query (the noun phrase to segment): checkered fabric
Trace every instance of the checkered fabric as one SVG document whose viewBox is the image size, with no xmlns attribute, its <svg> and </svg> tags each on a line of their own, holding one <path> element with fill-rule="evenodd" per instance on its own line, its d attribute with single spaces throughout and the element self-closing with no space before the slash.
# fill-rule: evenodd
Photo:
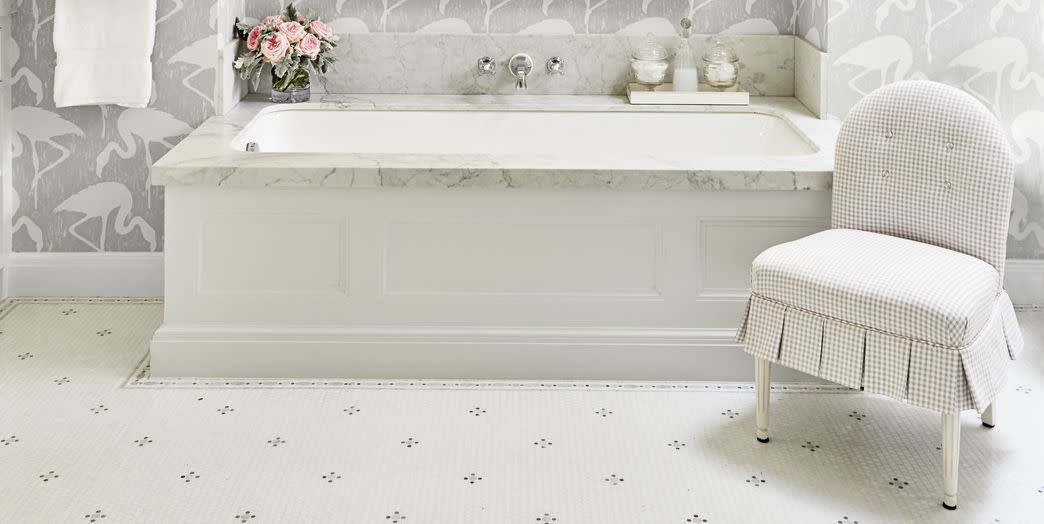
<svg viewBox="0 0 1044 524">
<path fill-rule="evenodd" d="M 1002 129 L 985 108 L 959 90 L 928 82 L 903 82 L 882 88 L 864 99 L 849 115 L 839 137 L 834 183 L 833 229 L 770 248 L 755 259 L 752 270 L 752 292 L 738 337 L 748 353 L 854 388 L 860 388 L 938 411 L 985 410 L 1003 385 L 1008 360 L 1014 357 L 1024 344 L 1010 300 L 1001 287 L 1013 175 L 1011 153 Z"/>
<path fill-rule="evenodd" d="M 865 230 L 928 243 L 980 258 L 1003 273 L 1014 172 L 1013 156 L 1003 129 L 989 111 L 971 96 L 955 88 L 927 81 L 914 81 L 891 84 L 868 95 L 850 112 L 843 125 L 838 139 L 833 189 L 832 227 Z"/>
</svg>

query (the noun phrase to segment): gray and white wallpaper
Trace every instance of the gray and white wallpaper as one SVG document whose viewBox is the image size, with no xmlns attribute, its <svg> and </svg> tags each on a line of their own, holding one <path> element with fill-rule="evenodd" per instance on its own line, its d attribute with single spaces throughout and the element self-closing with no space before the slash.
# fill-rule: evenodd
<svg viewBox="0 0 1044 524">
<path fill-rule="evenodd" d="M 12 85 L 14 224 L 13 250 L 18 251 L 74 252 L 79 251 L 152 251 L 162 249 L 162 191 L 147 184 L 148 166 L 213 113 L 216 42 L 212 0 L 160 0 L 157 14 L 153 101 L 147 109 L 124 109 L 112 105 L 55 109 L 52 96 L 55 55 L 52 43 L 54 0 L 16 0 L 6 63 L 11 65 Z"/>
<path fill-rule="evenodd" d="M 842 118 L 866 93 L 887 83 L 907 79 L 931 79 L 960 87 L 979 99 L 996 114 L 1008 131 L 1018 162 L 1008 247 L 1008 258 L 1044 258 L 1044 129 L 1044 0 L 831 0 L 829 6 L 829 114 Z"/>
<path fill-rule="evenodd" d="M 827 31 L 828 0 L 793 0 L 797 4 L 795 8 L 796 16 L 796 25 L 794 34 L 801 36 L 822 50 L 828 50 Z"/>
<path fill-rule="evenodd" d="M 796 23 L 795 6 L 799 0 L 302 0 L 296 4 L 303 10 L 320 14 L 338 30 L 344 32 L 515 33 L 564 34 L 585 33 L 637 33 L 676 34 L 681 17 L 690 17 L 694 23 L 694 33 L 715 33 L 725 31 L 753 34 L 791 34 Z M 248 0 L 248 16 L 259 19 L 277 12 L 283 0 Z"/>
<path fill-rule="evenodd" d="M 305 0 L 299 4 L 320 14 L 340 32 L 533 33 L 674 33 L 678 19 L 691 16 L 697 32 L 796 33 L 826 49 L 831 53 L 829 106 L 831 114 L 841 117 L 866 93 L 886 83 L 907 78 L 930 78 L 958 85 L 976 95 L 997 113 L 1009 130 L 1020 163 L 1009 244 L 1009 257 L 1044 258 L 1044 76 L 1044 0 Z M 162 190 L 147 186 L 148 165 L 214 112 L 216 0 L 159 0 L 154 68 L 154 97 L 150 108 L 139 110 L 91 107 L 54 110 L 51 94 L 54 62 L 51 28 L 54 0 L 14 0 L 13 33 L 7 47 L 12 76 L 15 213 L 13 246 L 16 251 L 141 251 L 162 249 Z M 247 13 L 256 19 L 279 10 L 279 0 L 247 0 Z"/>
</svg>

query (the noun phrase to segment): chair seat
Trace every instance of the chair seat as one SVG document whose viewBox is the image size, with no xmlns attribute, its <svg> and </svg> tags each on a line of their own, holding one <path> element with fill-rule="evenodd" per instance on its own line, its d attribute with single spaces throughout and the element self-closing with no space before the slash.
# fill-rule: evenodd
<svg viewBox="0 0 1044 524">
<path fill-rule="evenodd" d="M 754 295 L 797 309 L 884 333 L 957 349 L 970 343 L 983 329 L 989 321 L 1001 289 L 999 271 L 978 258 L 931 245 L 891 236 L 851 229 L 831 229 L 794 241 L 769 248 L 754 260 L 752 271 L 752 291 Z"/>
</svg>

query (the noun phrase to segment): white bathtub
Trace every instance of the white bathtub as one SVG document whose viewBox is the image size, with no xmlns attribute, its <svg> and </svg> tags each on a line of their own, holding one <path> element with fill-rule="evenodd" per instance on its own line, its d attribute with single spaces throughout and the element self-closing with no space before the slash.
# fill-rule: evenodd
<svg viewBox="0 0 1044 524">
<path fill-rule="evenodd" d="M 249 143 L 255 143 L 257 151 L 268 153 L 324 153 L 458 155 L 479 154 L 497 156 L 511 156 L 525 153 L 558 155 L 567 154 L 575 160 L 626 156 L 631 152 L 639 152 L 665 161 L 684 162 L 700 157 L 809 155 L 818 151 L 816 146 L 783 118 L 758 112 L 709 112 L 703 113 L 580 111 L 394 111 L 279 108 L 270 108 L 257 116 L 230 145 L 244 151 Z"/>
<path fill-rule="evenodd" d="M 734 330 L 745 305 L 751 259 L 766 247 L 827 228 L 835 124 L 817 119 L 792 99 L 768 99 L 743 109 L 636 108 L 608 98 L 561 98 L 553 111 L 541 97 L 452 98 L 389 96 L 289 107 L 244 102 L 232 115 L 210 119 L 154 165 L 152 181 L 165 186 L 165 320 L 150 344 L 153 376 L 265 377 L 747 380 L 750 358 L 733 344 Z M 245 151 L 253 141 L 259 152 Z"/>
</svg>

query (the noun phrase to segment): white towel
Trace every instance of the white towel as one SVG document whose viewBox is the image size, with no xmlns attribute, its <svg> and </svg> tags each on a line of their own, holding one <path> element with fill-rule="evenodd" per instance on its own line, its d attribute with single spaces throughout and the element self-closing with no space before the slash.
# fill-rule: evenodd
<svg viewBox="0 0 1044 524">
<path fill-rule="evenodd" d="M 56 107 L 110 104 L 136 108 L 146 107 L 151 97 L 152 87 L 152 68 L 151 57 L 155 41 L 156 0 L 56 0 L 54 21 L 54 45 L 57 56 L 55 73 L 54 96 Z"/>
</svg>

